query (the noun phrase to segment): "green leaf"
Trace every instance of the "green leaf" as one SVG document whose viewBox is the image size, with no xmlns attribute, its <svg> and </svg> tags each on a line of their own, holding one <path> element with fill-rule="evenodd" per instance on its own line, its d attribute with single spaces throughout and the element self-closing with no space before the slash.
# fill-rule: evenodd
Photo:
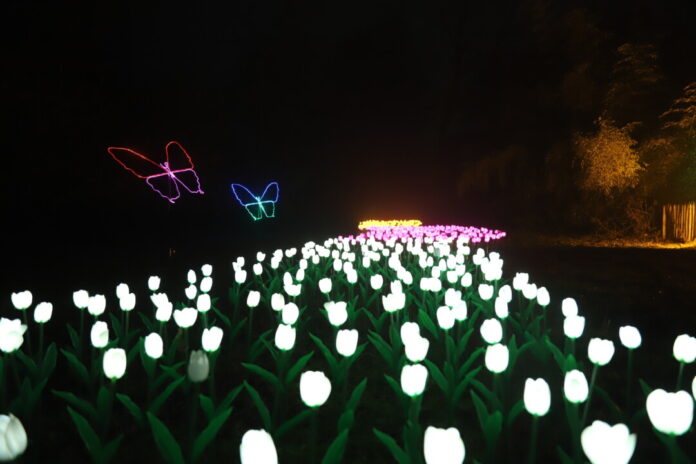
<svg viewBox="0 0 696 464">
<path fill-rule="evenodd" d="M 270 383 L 276 388 L 280 388 L 280 383 L 277 377 L 273 374 L 267 370 L 257 365 L 249 363 L 240 363 L 243 367 L 260 376 L 265 380 Z"/>
<path fill-rule="evenodd" d="M 195 462 L 198 460 L 205 449 L 214 439 L 218 433 L 220 429 L 228 419 L 232 411 L 232 408 L 228 408 L 215 417 L 215 419 L 209 422 L 208 426 L 201 432 L 194 442 L 192 450 L 192 461 Z"/>
<path fill-rule="evenodd" d="M 16 350 L 14 353 L 17 358 L 21 361 L 29 372 L 32 379 L 38 378 L 39 371 L 37 366 L 35 362 L 30 358 L 23 353 L 22 350 Z"/>
<path fill-rule="evenodd" d="M 242 383 L 228 393 L 224 400 L 220 403 L 216 409 L 216 412 L 227 408 L 231 406 L 231 405 L 234 400 L 244 387 Z"/>
<path fill-rule="evenodd" d="M 69 403 L 75 408 L 80 410 L 82 414 L 88 416 L 89 419 L 93 421 L 95 420 L 97 415 L 95 410 L 93 406 L 87 401 L 79 398 L 71 392 L 64 391 L 52 390 L 53 393 L 57 396 Z"/>
<path fill-rule="evenodd" d="M 354 411 L 350 409 L 346 409 L 341 415 L 339 419 L 337 428 L 340 432 L 344 429 L 348 429 L 353 426 L 354 420 Z"/>
<path fill-rule="evenodd" d="M 284 423 L 277 429 L 273 435 L 273 438 L 277 440 L 281 438 L 285 433 L 293 428 L 302 421 L 311 416 L 313 412 L 311 408 L 306 408 L 298 414 Z"/>
<path fill-rule="evenodd" d="M 211 398 L 203 394 L 199 394 L 199 402 L 202 409 L 208 421 L 212 420 L 214 416 L 215 411 L 215 407 L 213 402 Z"/>
<path fill-rule="evenodd" d="M 384 376 L 390 386 L 394 391 L 398 398 L 402 399 L 405 395 L 402 390 L 399 383 L 392 377 L 387 374 L 384 374 Z"/>
<path fill-rule="evenodd" d="M 141 410 L 139 406 L 126 394 L 116 393 L 116 397 L 126 408 L 129 412 L 134 418 L 139 426 L 142 427 L 144 424 L 144 418 Z"/>
<path fill-rule="evenodd" d="M 156 323 L 151 319 L 146 316 L 143 312 L 137 312 L 137 313 L 141 320 L 144 326 L 147 328 L 148 332 L 157 332 L 158 330 Z"/>
<path fill-rule="evenodd" d="M 487 407 L 485 405 L 478 395 L 477 395 L 473 389 L 469 392 L 476 410 L 479 425 L 482 431 L 485 431 L 485 429 L 489 416 Z"/>
<path fill-rule="evenodd" d="M 304 368 L 313 355 L 314 352 L 312 351 L 301 357 L 288 371 L 286 375 L 285 383 L 288 384 L 292 382 L 295 378 Z"/>
<path fill-rule="evenodd" d="M 170 464 L 185 464 L 184 458 L 180 446 L 175 439 L 165 424 L 158 419 L 155 415 L 148 411 L 147 416 L 156 444 L 163 459 Z"/>
<path fill-rule="evenodd" d="M 71 367 L 75 370 L 78 375 L 87 386 L 91 386 L 91 379 L 87 369 L 81 361 L 72 353 L 61 348 L 61 353 L 66 357 Z"/>
<path fill-rule="evenodd" d="M 336 358 L 331 352 L 327 346 L 317 337 L 310 332 L 308 332 L 311 339 L 312 339 L 319 349 L 329 365 L 332 372 L 334 371 L 337 363 Z"/>
<path fill-rule="evenodd" d="M 390 346 L 384 341 L 380 335 L 373 331 L 369 331 L 368 338 L 375 348 L 386 362 L 389 366 L 393 366 L 394 363 L 392 350 Z"/>
<path fill-rule="evenodd" d="M 559 348 L 546 336 L 543 338 L 544 342 L 550 350 L 554 358 L 560 369 L 563 369 L 566 362 L 566 360 L 563 354 Z"/>
<path fill-rule="evenodd" d="M 222 321 L 223 323 L 228 329 L 231 328 L 231 319 L 226 316 L 219 310 L 213 306 L 212 310 Z"/>
<path fill-rule="evenodd" d="M 57 360 L 57 351 L 55 343 L 51 343 L 46 351 L 41 366 L 40 371 L 42 378 L 48 378 L 53 372 L 55 368 Z"/>
<path fill-rule="evenodd" d="M 427 367 L 430 375 L 435 381 L 438 386 L 446 396 L 449 396 L 449 385 L 442 371 L 431 361 L 425 358 L 424 363 Z"/>
<path fill-rule="evenodd" d="M 373 432 L 377 437 L 387 448 L 399 464 L 410 464 L 411 461 L 410 458 L 396 442 L 392 437 L 382 432 L 375 428 L 372 428 Z"/>
<path fill-rule="evenodd" d="M 509 411 L 506 423 L 509 428 L 513 423 L 517 417 L 524 409 L 524 401 L 521 399 L 516 402 Z"/>
<path fill-rule="evenodd" d="M 251 345 L 249 352 L 249 360 L 252 362 L 263 352 L 265 347 L 266 338 L 271 332 L 271 328 L 260 335 L 256 341 Z"/>
<path fill-rule="evenodd" d="M 427 312 L 428 311 L 420 310 L 418 312 L 418 320 L 421 325 L 432 334 L 435 339 L 439 339 L 440 334 L 432 319 L 430 317 Z"/>
<path fill-rule="evenodd" d="M 577 368 L 577 363 L 573 355 L 569 354 L 565 360 L 563 367 L 564 372 L 568 372 Z"/>
<path fill-rule="evenodd" d="M 342 460 L 348 435 L 349 430 L 344 428 L 333 441 L 329 447 L 320 464 L 339 464 Z"/>
<path fill-rule="evenodd" d="M 486 439 L 487 443 L 490 448 L 494 447 L 497 441 L 502 430 L 503 417 L 502 412 L 496 411 L 488 417 L 485 424 L 483 428 L 484 435 Z"/>
<path fill-rule="evenodd" d="M 108 443 L 102 448 L 101 455 L 101 462 L 106 463 L 110 461 L 113 457 L 117 450 L 124 436 L 125 435 L 121 434 L 119 436 Z"/>
<path fill-rule="evenodd" d="M 355 388 L 352 393 L 350 398 L 346 405 L 346 409 L 354 411 L 357 407 L 360 401 L 367 384 L 367 378 L 364 378 Z"/>
<path fill-rule="evenodd" d="M 560 446 L 561 445 L 557 445 L 556 449 L 560 460 L 561 464 L 574 464 L 574 462 L 572 458 L 570 458 Z"/>
<path fill-rule="evenodd" d="M 75 330 L 70 324 L 69 325 L 68 323 L 67 328 L 71 342 L 72 345 L 75 351 L 79 351 L 80 347 L 80 337 Z"/>
<path fill-rule="evenodd" d="M 466 350 L 467 345 L 470 338 L 474 331 L 473 327 L 465 332 L 460 338 L 456 350 L 456 354 L 457 358 L 460 358 Z"/>
<path fill-rule="evenodd" d="M 643 392 L 646 397 L 652 392 L 652 388 L 642 379 L 639 379 L 639 383 Z"/>
<path fill-rule="evenodd" d="M 69 413 L 88 452 L 94 461 L 100 462 L 99 456 L 100 457 L 102 447 L 101 442 L 96 433 L 85 418 L 67 405 L 68 414 Z"/>
<path fill-rule="evenodd" d="M 479 347 L 470 355 L 466 362 L 461 365 L 456 376 L 460 379 L 465 376 L 467 376 L 473 363 L 482 355 L 485 353 L 485 348 Z"/>
<path fill-rule="evenodd" d="M 500 401 L 484 384 L 479 381 L 475 379 L 471 379 L 470 383 L 474 387 L 485 397 L 488 404 L 492 406 L 494 410 L 503 410 L 502 405 Z"/>
<path fill-rule="evenodd" d="M 98 419 L 104 419 L 108 414 L 108 410 L 110 406 L 111 400 L 111 393 L 105 386 L 101 386 L 97 394 L 97 403 L 96 401 L 97 409 L 97 415 Z"/>
<path fill-rule="evenodd" d="M 148 412 L 152 413 L 153 415 L 156 414 L 159 409 L 166 401 L 171 395 L 184 381 L 185 377 L 181 376 L 171 382 L 164 391 L 157 396 L 148 407 Z"/>
<path fill-rule="evenodd" d="M 246 382 L 243 382 L 261 417 L 262 422 L 265 430 L 271 433 L 272 429 L 272 425 L 271 416 L 269 410 L 261 398 L 257 390 L 252 387 L 251 385 Z"/>
</svg>

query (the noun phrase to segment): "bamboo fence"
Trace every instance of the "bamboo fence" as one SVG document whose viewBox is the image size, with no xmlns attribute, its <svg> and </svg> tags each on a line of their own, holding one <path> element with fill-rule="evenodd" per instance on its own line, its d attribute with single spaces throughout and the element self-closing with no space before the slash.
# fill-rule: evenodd
<svg viewBox="0 0 696 464">
<path fill-rule="evenodd" d="M 662 236 L 663 240 L 676 240 L 686 242 L 690 242 L 696 238 L 696 203 L 693 202 L 685 204 L 663 205 L 662 212 Z"/>
</svg>

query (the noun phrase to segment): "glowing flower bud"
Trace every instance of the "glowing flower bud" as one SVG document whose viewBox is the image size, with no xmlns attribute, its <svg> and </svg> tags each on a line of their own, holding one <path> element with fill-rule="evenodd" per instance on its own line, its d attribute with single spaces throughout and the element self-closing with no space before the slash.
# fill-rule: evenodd
<svg viewBox="0 0 696 464">
<path fill-rule="evenodd" d="M 646 402 L 646 407 L 649 418 L 654 428 L 663 433 L 670 435 L 677 436 L 682 435 L 688 431 L 692 423 L 694 403 L 690 395 L 685 391 L 680 391 L 673 393 L 667 392 L 661 389 L 658 389 L 651 392 L 648 396 Z"/>
<path fill-rule="evenodd" d="M 467 305 L 465 300 L 460 300 L 452 309 L 452 313 L 456 321 L 464 321 L 467 317 Z"/>
<path fill-rule="evenodd" d="M 603 366 L 607 364 L 611 361 L 615 350 L 613 341 L 596 338 L 592 338 L 589 343 L 588 348 L 588 356 L 591 362 L 599 366 Z"/>
<path fill-rule="evenodd" d="M 285 299 L 283 294 L 278 293 L 274 293 L 271 298 L 271 306 L 274 311 L 280 311 L 285 305 Z"/>
<path fill-rule="evenodd" d="M 219 327 L 213 326 L 213 327 L 204 329 L 202 333 L 202 337 L 201 341 L 203 349 L 208 352 L 213 352 L 217 351 L 220 347 L 223 335 L 223 330 Z"/>
<path fill-rule="evenodd" d="M 195 308 L 187 307 L 182 309 L 176 310 L 173 313 L 174 319 L 178 327 L 185 329 L 192 327 L 195 323 L 198 315 L 198 311 Z"/>
<path fill-rule="evenodd" d="M 0 318 L 0 350 L 5 353 L 11 353 L 20 348 L 23 343 L 23 334 L 27 331 L 27 326 L 21 323 L 20 319 L 11 320 L 6 318 Z"/>
<path fill-rule="evenodd" d="M 187 282 L 190 284 L 195 284 L 197 280 L 197 278 L 196 274 L 194 270 L 190 269 L 187 273 Z"/>
<path fill-rule="evenodd" d="M 463 464 L 465 457 L 465 446 L 458 430 L 453 427 L 446 429 L 437 428 L 432 426 L 428 426 L 425 432 L 423 450 L 426 464 Z"/>
<path fill-rule="evenodd" d="M 165 293 L 155 293 L 150 296 L 150 298 L 152 303 L 157 307 L 158 307 L 163 304 L 169 302 L 168 297 Z"/>
<path fill-rule="evenodd" d="M 341 326 L 347 319 L 347 306 L 346 302 L 328 302 L 324 304 L 328 317 L 330 324 L 336 327 Z"/>
<path fill-rule="evenodd" d="M 410 362 L 417 363 L 422 361 L 426 358 L 429 347 L 429 340 L 417 334 L 405 344 L 405 353 Z"/>
<path fill-rule="evenodd" d="M 277 329 L 275 335 L 275 344 L 278 349 L 285 351 L 287 351 L 293 348 L 295 343 L 296 337 L 296 331 L 294 327 L 284 324 L 280 324 Z"/>
<path fill-rule="evenodd" d="M 620 423 L 613 426 L 599 420 L 595 420 L 592 424 L 584 429 L 581 435 L 581 442 L 584 453 L 588 458 L 591 464 L 628 464 L 634 452 L 637 438 L 636 434 L 629 434 L 629 430 L 626 425 Z"/>
<path fill-rule="evenodd" d="M 22 424 L 17 417 L 10 413 L 9 415 L 0 415 L 0 461 L 11 461 L 23 454 L 27 447 L 27 437 L 26 432 Z"/>
<path fill-rule="evenodd" d="M 276 449 L 271 435 L 263 429 L 259 430 L 249 430 L 243 435 L 240 447 L 240 456 L 241 464 L 278 464 L 278 459 Z"/>
<path fill-rule="evenodd" d="M 405 294 L 401 293 L 391 293 L 387 295 L 382 295 L 382 300 L 383 306 L 386 312 L 393 312 L 402 309 L 405 305 Z"/>
<path fill-rule="evenodd" d="M 460 281 L 461 286 L 466 288 L 471 286 L 473 282 L 473 278 L 472 274 L 467 272 L 462 277 Z"/>
<path fill-rule="evenodd" d="M 154 292 L 158 290 L 160 286 L 161 281 L 160 277 L 156 276 L 150 276 L 148 279 L 148 287 L 150 291 Z"/>
<path fill-rule="evenodd" d="M 619 328 L 619 335 L 622 345 L 628 349 L 634 349 L 638 348 L 641 344 L 642 339 L 640 333 L 636 327 L 630 326 L 624 326 Z"/>
<path fill-rule="evenodd" d="M 89 293 L 85 290 L 80 290 L 73 292 L 73 302 L 76 307 L 80 309 L 84 309 L 87 308 L 89 300 Z"/>
<path fill-rule="evenodd" d="M 461 291 L 457 291 L 452 288 L 446 289 L 444 301 L 446 306 L 453 308 L 461 301 Z"/>
<path fill-rule="evenodd" d="M 410 397 L 414 397 L 422 394 L 424 390 L 427 379 L 428 373 L 427 369 L 421 364 L 407 365 L 403 366 L 400 379 L 403 392 Z"/>
<path fill-rule="evenodd" d="M 370 284 L 372 289 L 375 290 L 379 290 L 383 286 L 383 282 L 384 280 L 382 275 L 378 274 L 370 277 Z"/>
<path fill-rule="evenodd" d="M 162 356 L 163 352 L 163 341 L 160 335 L 156 332 L 152 332 L 145 338 L 144 343 L 145 351 L 148 357 L 154 359 L 158 359 Z"/>
<path fill-rule="evenodd" d="M 253 290 L 248 293 L 246 303 L 249 308 L 253 308 L 257 307 L 260 301 L 260 292 L 258 291 Z"/>
<path fill-rule="evenodd" d="M 550 296 L 548 291 L 545 287 L 541 287 L 537 289 L 536 294 L 537 303 L 541 306 L 544 307 L 548 306 L 550 302 Z"/>
<path fill-rule="evenodd" d="M 288 285 L 284 286 L 284 289 L 287 294 L 292 297 L 296 297 L 300 295 L 301 293 L 302 288 L 300 284 L 290 284 L 292 285 Z"/>
<path fill-rule="evenodd" d="M 186 296 L 189 300 L 193 300 L 196 296 L 198 292 L 197 288 L 194 284 L 190 284 L 185 290 L 185 294 Z"/>
<path fill-rule="evenodd" d="M 484 320 L 480 328 L 480 332 L 482 337 L 486 343 L 491 344 L 499 343 L 501 341 L 503 333 L 501 324 L 499 320 L 495 318 L 490 318 L 485 320 Z"/>
<path fill-rule="evenodd" d="M 263 262 L 266 256 L 266 254 L 262 252 L 257 252 L 256 257 L 257 261 L 259 262 Z"/>
<path fill-rule="evenodd" d="M 493 295 L 494 291 L 494 287 L 492 285 L 486 284 L 479 284 L 478 289 L 478 291 L 479 295 L 482 300 L 487 301 L 491 299 Z"/>
<path fill-rule="evenodd" d="M 238 269 L 240 270 L 235 271 L 234 276 L 235 281 L 237 284 L 241 284 L 245 282 L 247 278 L 247 271 L 242 269 Z"/>
<path fill-rule="evenodd" d="M 208 377 L 210 368 L 209 364 L 209 360 L 204 350 L 195 350 L 191 352 L 187 369 L 187 374 L 190 381 L 196 383 L 205 381 Z"/>
<path fill-rule="evenodd" d="M 507 369 L 509 361 L 509 351 L 506 345 L 498 343 L 487 346 L 485 357 L 485 365 L 488 370 L 494 374 L 498 374 L 503 372 Z"/>
<path fill-rule="evenodd" d="M 128 312 L 133 310 L 135 306 L 136 301 L 136 297 L 134 293 L 127 293 L 119 298 L 119 305 L 122 311 Z"/>
<path fill-rule="evenodd" d="M 332 287 L 332 283 L 331 279 L 327 277 L 328 278 L 324 278 L 320 279 L 318 284 L 320 289 L 321 293 L 326 294 L 327 294 L 331 291 Z"/>
<path fill-rule="evenodd" d="M 584 373 L 576 369 L 566 372 L 564 380 L 564 395 L 569 402 L 577 404 L 586 401 L 589 391 L 588 383 Z"/>
<path fill-rule="evenodd" d="M 322 371 L 306 371 L 301 374 L 300 383 L 300 396 L 305 405 L 309 407 L 318 407 L 324 404 L 330 395 L 331 389 L 331 382 Z"/>
<path fill-rule="evenodd" d="M 14 307 L 19 310 L 24 310 L 31 306 L 32 300 L 32 293 L 28 290 L 20 292 L 12 293 L 11 296 L 11 300 Z"/>
<path fill-rule="evenodd" d="M 52 303 L 48 302 L 41 302 L 35 307 L 34 314 L 34 321 L 37 323 L 42 324 L 47 322 L 51 319 L 52 315 L 53 307 Z"/>
<path fill-rule="evenodd" d="M 90 335 L 92 346 L 95 348 L 104 348 L 108 344 L 109 338 L 109 329 L 107 323 L 103 321 L 97 321 L 93 324 Z"/>
<path fill-rule="evenodd" d="M 171 319 L 173 310 L 173 306 L 171 302 L 166 301 L 157 306 L 155 317 L 159 322 L 167 322 Z"/>
<path fill-rule="evenodd" d="M 201 293 L 203 294 L 199 294 L 196 300 L 196 309 L 200 312 L 205 313 L 211 309 L 211 300 L 210 295 L 206 293 Z"/>
<path fill-rule="evenodd" d="M 577 316 L 578 312 L 578 308 L 577 303 L 575 299 L 569 297 L 562 300 L 562 312 L 564 317 Z"/>
<path fill-rule="evenodd" d="M 305 276 L 305 270 L 303 269 L 298 269 L 295 275 L 295 279 L 297 282 L 301 282 L 304 280 Z M 298 290 L 299 288 L 300 286 L 298 285 L 297 284 Z M 298 291 L 298 295 L 299 294 L 299 290 Z"/>
<path fill-rule="evenodd" d="M 569 316 L 564 319 L 564 332 L 567 337 L 571 339 L 575 339 L 579 338 L 582 334 L 584 330 L 585 322 L 585 318 L 582 316 Z"/>
<path fill-rule="evenodd" d="M 282 310 L 281 316 L 283 324 L 291 325 L 295 324 L 299 316 L 299 309 L 295 303 L 290 302 L 285 305 Z"/>
<path fill-rule="evenodd" d="M 207 277 L 211 276 L 213 268 L 212 265 L 209 264 L 205 264 L 201 266 L 201 272 L 204 277 Z"/>
<path fill-rule="evenodd" d="M 116 295 L 119 299 L 131 292 L 130 291 L 129 286 L 125 283 L 121 283 L 117 285 L 116 290 Z"/>
<path fill-rule="evenodd" d="M 106 377 L 112 380 L 118 380 L 125 374 L 127 362 L 127 359 L 125 350 L 121 348 L 111 348 L 104 353 L 103 360 L 103 371 Z"/>
<path fill-rule="evenodd" d="M 400 330 L 400 334 L 402 342 L 405 345 L 418 336 L 420 336 L 420 330 L 419 325 L 415 322 L 406 322 L 402 324 Z"/>
<path fill-rule="evenodd" d="M 106 301 L 104 295 L 94 295 L 89 297 L 87 308 L 88 312 L 93 316 L 98 316 L 104 313 Z"/>
<path fill-rule="evenodd" d="M 696 338 L 686 334 L 682 334 L 676 337 L 673 347 L 673 355 L 677 361 L 685 363 L 692 363 L 696 358 Z"/>
<path fill-rule="evenodd" d="M 437 310 L 436 314 L 437 318 L 438 324 L 443 330 L 447 330 L 451 329 L 454 325 L 455 319 L 451 309 L 447 306 L 440 306 Z"/>
<path fill-rule="evenodd" d="M 212 287 L 213 281 L 212 277 L 208 276 L 204 276 L 201 280 L 201 282 L 199 286 L 199 290 L 204 293 L 208 293 L 211 289 Z"/>
<path fill-rule="evenodd" d="M 262 265 L 259 263 L 255 263 L 252 267 L 252 272 L 253 270 L 254 275 L 258 276 L 262 274 L 263 270 Z"/>
<path fill-rule="evenodd" d="M 535 416 L 543 416 L 547 414 L 550 408 L 551 397 L 550 394 L 550 389 L 547 383 L 543 378 L 535 379 L 528 378 L 525 384 L 523 400 L 526 410 L 531 414 Z"/>
<path fill-rule="evenodd" d="M 496 316 L 501 319 L 505 319 L 509 316 L 508 303 L 505 299 L 499 296 L 495 300 L 495 306 L 494 304 Z"/>
<path fill-rule="evenodd" d="M 358 331 L 354 329 L 349 330 L 345 329 L 343 330 L 339 330 L 336 337 L 336 349 L 338 353 L 345 357 L 353 356 L 357 347 L 358 337 Z"/>
<path fill-rule="evenodd" d="M 537 288 L 536 284 L 532 283 L 528 283 L 522 288 L 522 292 L 523 296 L 529 300 L 535 299 L 537 294 Z"/>
<path fill-rule="evenodd" d="M 527 273 L 516 273 L 516 274 L 513 279 L 513 288 L 516 290 L 520 291 L 526 286 L 528 282 L 529 276 Z"/>
<path fill-rule="evenodd" d="M 398 293 L 400 294 L 403 293 L 403 285 L 401 281 L 397 280 L 396 281 L 392 281 L 390 284 L 390 292 L 395 294 Z"/>
<path fill-rule="evenodd" d="M 512 300 L 512 290 L 510 286 L 511 285 L 506 284 L 501 287 L 498 291 L 498 298 L 502 299 L 508 303 Z"/>
</svg>

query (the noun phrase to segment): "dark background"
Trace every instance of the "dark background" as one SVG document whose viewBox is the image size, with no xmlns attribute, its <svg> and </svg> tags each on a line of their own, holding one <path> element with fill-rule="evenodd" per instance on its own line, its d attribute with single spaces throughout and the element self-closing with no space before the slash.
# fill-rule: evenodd
<svg viewBox="0 0 696 464">
<path fill-rule="evenodd" d="M 367 218 L 419 218 L 428 223 L 455 223 L 502 227 L 549 223 L 543 213 L 534 222 L 530 210 L 519 210 L 515 199 L 524 198 L 542 213 L 553 190 L 534 198 L 524 183 L 481 196 L 462 194 L 455 186 L 470 164 L 514 143 L 531 155 L 515 177 L 530 180 L 545 170 L 544 153 L 574 130 L 592 127 L 600 87 L 605 86 L 616 47 L 625 42 L 652 43 L 658 48 L 668 103 L 696 73 L 693 1 L 563 2 L 532 0 L 511 2 L 311 1 L 246 1 L 178 6 L 171 2 L 51 2 L 5 2 L 2 7 L 4 130 L 3 237 L 7 291 L 59 279 L 75 286 L 107 276 L 144 274 L 175 262 L 197 265 L 214 258 L 228 263 L 234 255 L 354 232 L 357 221 Z M 193 157 L 205 196 L 185 195 L 172 207 L 119 165 L 105 151 L 111 145 L 130 147 L 161 161 L 167 141 L 178 139 Z M 259 191 L 272 179 L 281 183 L 277 219 L 253 223 L 232 197 L 229 184 L 237 181 Z M 587 61 L 594 67 L 585 95 L 568 95 L 562 84 L 579 63 Z M 177 250 L 175 258 L 167 258 L 170 247 Z"/>
</svg>

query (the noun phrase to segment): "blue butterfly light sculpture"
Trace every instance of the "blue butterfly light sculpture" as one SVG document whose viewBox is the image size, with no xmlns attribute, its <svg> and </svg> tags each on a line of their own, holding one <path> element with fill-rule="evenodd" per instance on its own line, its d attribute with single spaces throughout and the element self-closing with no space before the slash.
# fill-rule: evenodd
<svg viewBox="0 0 696 464">
<path fill-rule="evenodd" d="M 247 188 L 240 184 L 231 184 L 232 190 L 237 200 L 247 211 L 253 219 L 255 221 L 262 219 L 263 217 L 272 218 L 275 216 L 275 209 L 279 196 L 279 186 L 277 182 L 270 182 L 266 187 L 260 196 L 255 195 Z"/>
</svg>

